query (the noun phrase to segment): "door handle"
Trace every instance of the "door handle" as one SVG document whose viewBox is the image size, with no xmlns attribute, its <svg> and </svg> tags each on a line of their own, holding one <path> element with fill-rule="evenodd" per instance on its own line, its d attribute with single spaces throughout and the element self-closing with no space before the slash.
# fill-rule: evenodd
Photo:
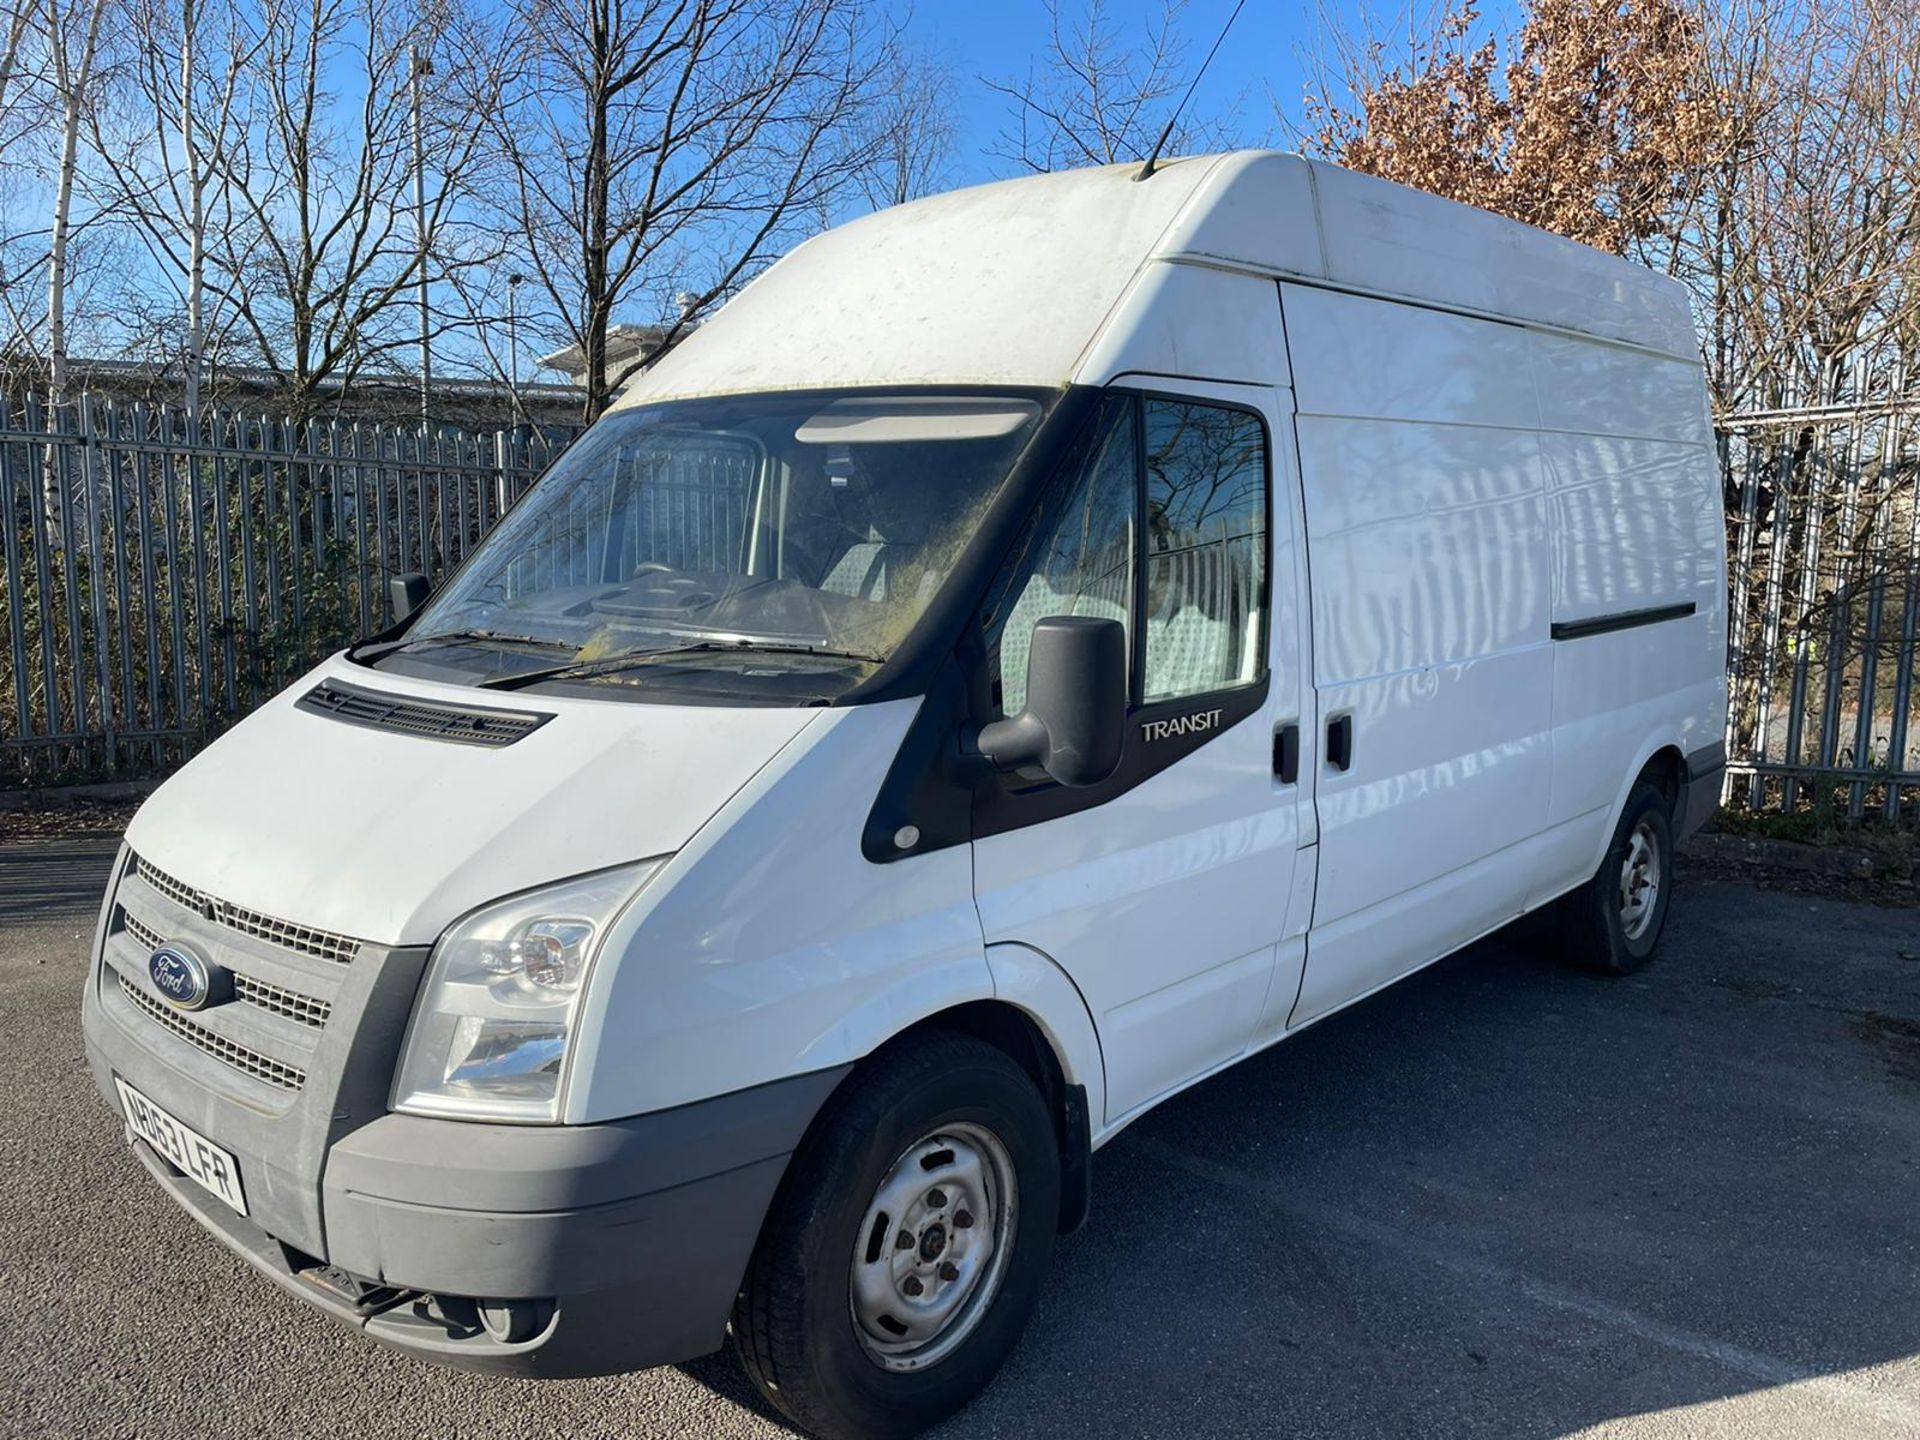
<svg viewBox="0 0 1920 1440">
<path fill-rule="evenodd" d="M 1352 761 L 1353 739 L 1353 716 L 1349 713 L 1331 719 L 1327 724 L 1325 756 L 1329 767 L 1340 772 L 1349 771 Z"/>
<path fill-rule="evenodd" d="M 1300 738 L 1299 727 L 1296 722 L 1285 722 L 1275 728 L 1273 743 L 1273 773 L 1282 785 L 1291 785 L 1297 783 L 1299 770 Z"/>
</svg>

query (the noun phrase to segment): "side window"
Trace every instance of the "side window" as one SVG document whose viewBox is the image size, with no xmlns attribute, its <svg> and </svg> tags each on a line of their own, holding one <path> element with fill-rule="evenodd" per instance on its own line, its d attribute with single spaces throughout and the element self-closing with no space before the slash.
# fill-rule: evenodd
<svg viewBox="0 0 1920 1440">
<path fill-rule="evenodd" d="M 1144 700 L 1150 703 L 1234 686 L 1259 680 L 1265 669 L 1265 573 L 1268 520 L 1267 461 L 1263 427 L 1255 415 L 1205 404 L 1148 398 L 1144 403 L 1146 568 Z"/>
<path fill-rule="evenodd" d="M 1078 459 L 1067 464 L 1068 482 L 1055 488 L 1017 543 L 983 616 L 999 711 L 1012 716 L 1024 707 L 1031 632 L 1035 621 L 1051 615 L 1089 615 L 1119 620 L 1134 637 L 1136 607 L 1145 618 L 1144 677 L 1136 691 L 1148 704 L 1256 682 L 1265 672 L 1265 606 L 1268 511 L 1266 443 L 1261 422 L 1251 413 L 1200 403 L 1114 394 Z M 1144 514 L 1144 543 L 1135 535 Z"/>
<path fill-rule="evenodd" d="M 1077 480 L 1055 490 L 1053 500 L 1039 510 L 1010 559 L 983 622 L 994 669 L 996 699 L 1003 714 L 1014 715 L 1024 709 L 1031 633 L 1036 621 L 1053 615 L 1080 615 L 1117 619 L 1132 632 L 1138 460 L 1135 409 L 1121 400 L 1107 406 L 1077 466 Z"/>
</svg>

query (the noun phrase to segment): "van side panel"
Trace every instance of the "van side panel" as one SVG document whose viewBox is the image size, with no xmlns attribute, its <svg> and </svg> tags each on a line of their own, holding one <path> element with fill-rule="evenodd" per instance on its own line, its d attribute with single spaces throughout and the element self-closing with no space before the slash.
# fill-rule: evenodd
<svg viewBox="0 0 1920 1440">
<path fill-rule="evenodd" d="M 1385 983 L 1520 912 L 1532 877 L 1527 840 L 1544 828 L 1549 807 L 1552 656 L 1548 639 L 1551 560 L 1528 335 L 1515 326 L 1284 283 L 1282 301 L 1295 384 L 1310 559 L 1314 675 L 1323 722 L 1351 715 L 1352 761 L 1347 771 L 1316 769 L 1321 865 L 1305 979 L 1292 1022 L 1297 1025 Z"/>
<path fill-rule="evenodd" d="M 1670 744 L 1690 754 L 1720 740 L 1725 710 L 1724 544 L 1718 471 L 1699 367 L 1597 342 L 1535 332 L 1528 335 L 1542 418 L 1541 438 L 1552 546 L 1553 684 L 1554 748 L 1551 814 L 1555 842 L 1542 848 L 1532 899 L 1543 902 L 1591 875 L 1611 834 L 1623 789 L 1653 751 Z M 1692 604 L 1693 613 L 1652 619 Z"/>
<path fill-rule="evenodd" d="M 1688 309 L 1675 282 L 1582 243 L 1518 223 L 1477 208 L 1320 161 L 1309 161 L 1321 224 L 1328 282 L 1343 288 L 1412 298 L 1424 303 L 1616 338 L 1670 355 L 1693 356 L 1698 349 Z"/>
</svg>

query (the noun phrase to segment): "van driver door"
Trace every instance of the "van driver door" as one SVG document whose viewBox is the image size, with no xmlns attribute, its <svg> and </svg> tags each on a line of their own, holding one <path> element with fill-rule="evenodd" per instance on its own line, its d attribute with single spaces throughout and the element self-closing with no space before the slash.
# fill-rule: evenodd
<svg viewBox="0 0 1920 1440">
<path fill-rule="evenodd" d="M 1113 778 L 1089 789 L 1064 789 L 1037 772 L 998 775 L 975 806 L 975 891 L 987 944 L 1017 943 L 1044 953 L 1069 974 L 1095 1017 L 1106 1069 L 1106 1124 L 1282 1032 L 1298 986 L 1311 883 L 1312 804 L 1298 777 L 1311 774 L 1313 726 L 1299 634 L 1302 605 L 1289 393 L 1272 387 L 1128 376 L 1112 388 L 1011 553 L 979 619 L 998 712 L 1021 712 L 1032 624 L 1049 615 L 1089 615 L 1122 621 L 1131 645 L 1130 707 L 1122 760 Z"/>
</svg>

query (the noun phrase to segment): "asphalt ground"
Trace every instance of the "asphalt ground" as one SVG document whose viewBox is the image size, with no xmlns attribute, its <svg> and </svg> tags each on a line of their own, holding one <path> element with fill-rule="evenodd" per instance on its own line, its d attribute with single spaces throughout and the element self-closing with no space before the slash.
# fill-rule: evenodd
<svg viewBox="0 0 1920 1440">
<path fill-rule="evenodd" d="M 994 1388 L 940 1433 L 967 1436 L 1610 1437 L 1920 1437 L 1920 915 L 1713 883 L 1681 890 L 1661 954 L 1639 977 L 1607 982 L 1561 972 L 1520 935 L 1496 936 L 1162 1106 L 1098 1154 L 1093 1218 L 1057 1249 L 1046 1300 Z M 784 1433 L 725 1356 L 611 1380 L 539 1384 L 444 1372 L 378 1349 L 259 1281 L 150 1186 L 84 1072 L 77 1011 L 93 907 L 111 842 L 64 839 L 0 843 L 0 1435 L 15 1436 L 764 1436 Z"/>
</svg>

